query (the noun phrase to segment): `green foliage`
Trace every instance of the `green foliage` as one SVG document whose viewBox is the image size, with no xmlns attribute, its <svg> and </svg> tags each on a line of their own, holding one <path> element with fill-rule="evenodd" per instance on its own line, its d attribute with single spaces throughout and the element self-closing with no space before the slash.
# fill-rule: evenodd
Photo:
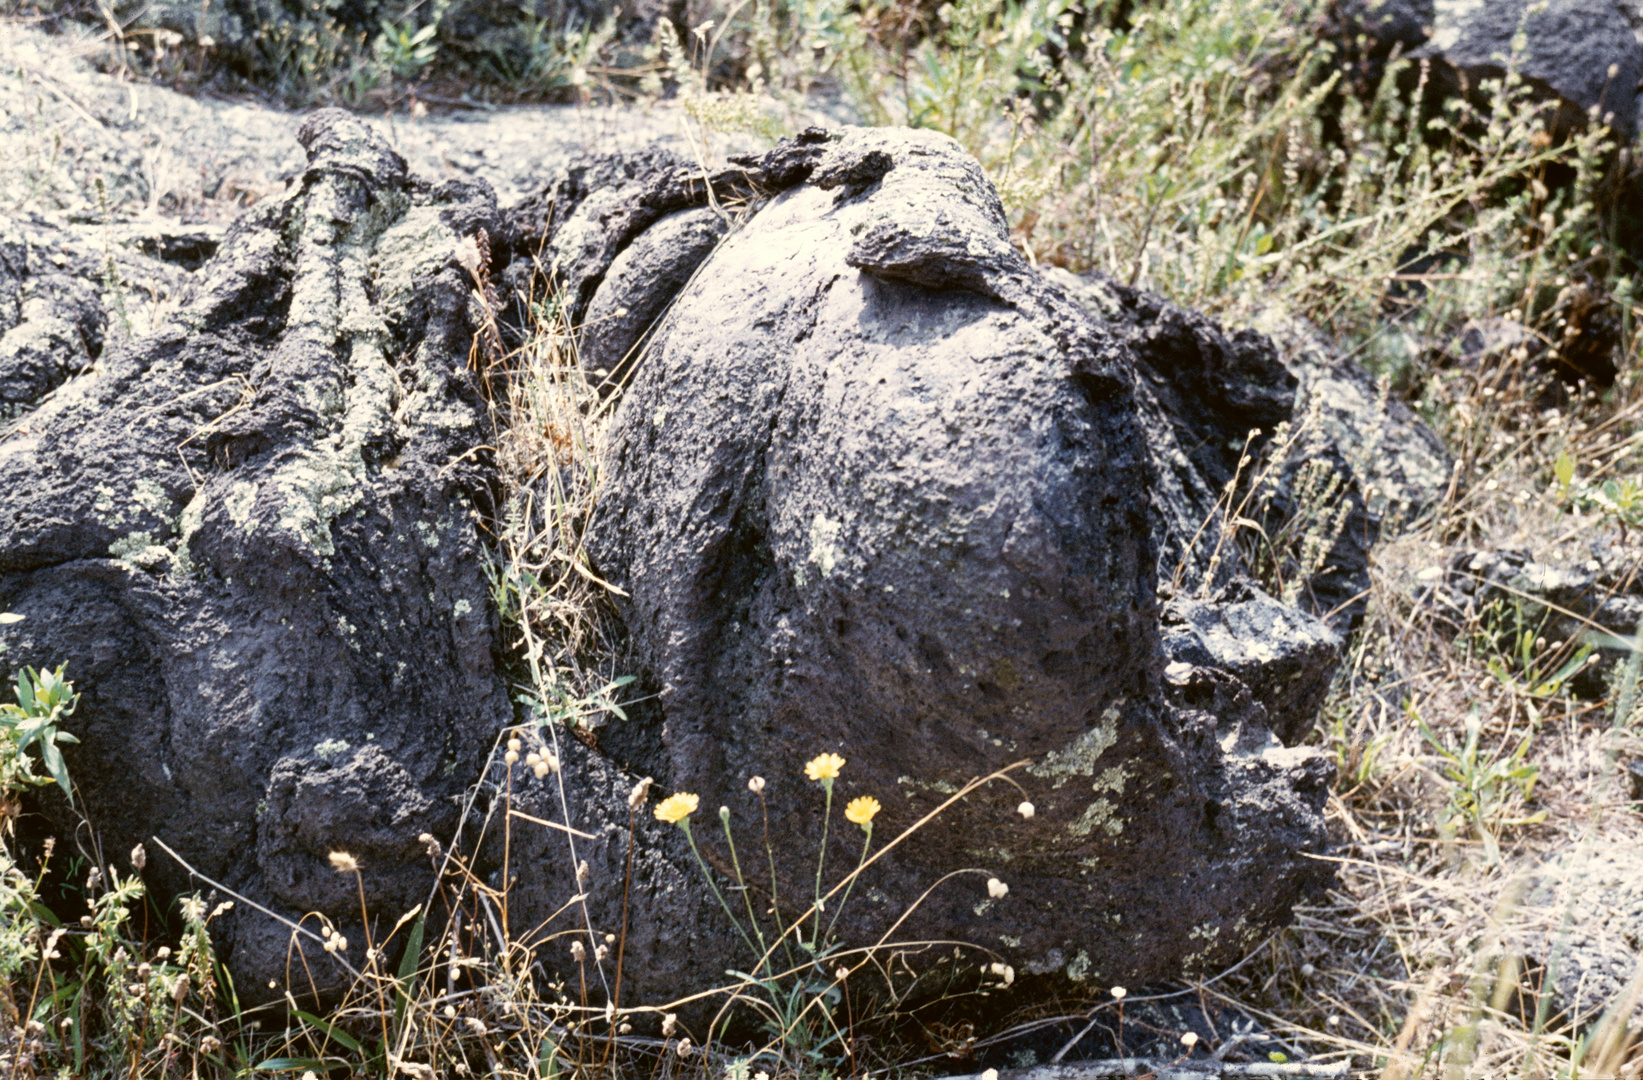
<svg viewBox="0 0 1643 1080">
<path fill-rule="evenodd" d="M 1415 717 L 1421 736 L 1439 759 L 1439 772 L 1446 783 L 1447 804 L 1440 818 L 1448 828 L 1458 824 L 1470 827 L 1484 846 L 1487 865 L 1499 863 L 1499 834 L 1505 827 L 1539 823 L 1546 818 L 1544 811 L 1523 815 L 1514 811 L 1531 798 L 1540 767 L 1527 760 L 1534 738 L 1533 731 L 1526 732 L 1512 749 L 1510 731 L 1492 751 L 1481 747 L 1482 723 L 1475 709 L 1467 718 L 1464 741 L 1456 747 L 1420 719 Z"/>
<path fill-rule="evenodd" d="M 381 23 L 382 31 L 373 46 L 377 61 L 398 79 L 415 80 L 438 54 L 439 44 L 435 38 L 440 26 L 435 21 L 419 28 L 383 19 Z"/>
<path fill-rule="evenodd" d="M 87 914 L 76 924 L 66 924 L 42 901 L 42 890 L 52 859 L 50 846 L 33 876 L 24 873 L 9 846 L 0 845 L 0 1011 L 10 1015 L 0 1035 L 0 1063 L 11 1075 L 140 1076 L 176 1072 L 231 1072 L 238 1054 L 225 1042 L 217 1019 L 218 973 L 208 922 L 234 905 L 220 905 L 208 914 L 205 903 L 195 896 L 180 901 L 182 928 L 175 947 L 146 944 L 132 921 L 145 896 L 138 874 L 94 871 L 85 886 Z"/>
<path fill-rule="evenodd" d="M 1619 527 L 1624 537 L 1629 530 L 1643 526 L 1643 477 L 1632 476 L 1595 481 L 1585 480 L 1578 476 L 1573 458 L 1565 451 L 1554 462 L 1557 498 L 1578 512 L 1596 512 L 1600 521 L 1610 521 Z"/>
<path fill-rule="evenodd" d="M 64 665 L 53 671 L 39 671 L 26 667 L 18 674 L 15 687 L 16 703 L 0 705 L 0 728 L 5 734 L 4 746 L 0 750 L 0 788 L 9 793 L 21 785 L 48 783 L 47 779 L 35 776 L 26 750 L 37 745 L 42 764 L 66 795 L 72 797 L 71 786 L 59 744 L 76 744 L 79 739 L 57 727 L 60 721 L 72 715 L 80 699 L 63 676 Z"/>
<path fill-rule="evenodd" d="M 474 67 L 482 74 L 519 95 L 553 98 L 583 87 L 588 83 L 588 69 L 617 34 L 614 16 L 597 27 L 563 26 L 525 11 L 505 44 L 493 47 L 474 62 Z"/>
<path fill-rule="evenodd" d="M 1592 661 L 1595 646 L 1589 641 L 1577 641 L 1555 648 L 1548 648 L 1544 633 L 1552 612 L 1539 605 L 1515 596 L 1508 601 L 1492 601 L 1485 609 L 1470 648 L 1482 658 L 1487 672 L 1504 685 L 1533 699 L 1553 698 L 1565 693 L 1571 680 Z"/>
</svg>

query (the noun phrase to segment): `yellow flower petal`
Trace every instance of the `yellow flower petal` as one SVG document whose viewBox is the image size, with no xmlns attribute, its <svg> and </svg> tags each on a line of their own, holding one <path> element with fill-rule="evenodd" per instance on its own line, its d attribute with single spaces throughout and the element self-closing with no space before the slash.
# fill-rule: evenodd
<svg viewBox="0 0 1643 1080">
<path fill-rule="evenodd" d="M 851 801 L 845 811 L 846 818 L 849 822 L 864 827 L 868 825 L 881 808 L 880 803 L 874 798 L 870 796 L 861 796 Z"/>
<path fill-rule="evenodd" d="M 823 753 L 806 764 L 805 771 L 806 777 L 813 781 L 829 780 L 837 778 L 846 761 L 836 754 L 828 753 Z"/>
<path fill-rule="evenodd" d="M 675 793 L 664 800 L 655 807 L 654 814 L 657 819 L 669 823 L 677 824 L 697 810 L 700 798 L 695 794 Z"/>
</svg>

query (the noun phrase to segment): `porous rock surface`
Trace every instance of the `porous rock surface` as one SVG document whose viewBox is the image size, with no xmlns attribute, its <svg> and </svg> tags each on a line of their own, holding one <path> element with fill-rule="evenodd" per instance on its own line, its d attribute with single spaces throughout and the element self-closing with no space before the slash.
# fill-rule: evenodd
<svg viewBox="0 0 1643 1080">
<path fill-rule="evenodd" d="M 1613 128 L 1624 145 L 1638 135 L 1640 116 L 1639 88 L 1643 80 L 1643 14 L 1632 0 L 1344 0 L 1336 14 L 1347 35 L 1361 33 L 1379 44 L 1381 52 L 1395 46 L 1407 56 L 1437 61 L 1436 73 L 1450 91 L 1471 92 L 1480 80 L 1499 78 L 1512 66 L 1526 81 L 1563 102 L 1566 124 L 1583 125 L 1594 109 L 1598 119 Z"/>
<path fill-rule="evenodd" d="M 1601 837 L 1548 860 L 1527 887 L 1521 906 L 1509 913 L 1507 943 L 1512 950 L 1551 976 L 1556 1006 L 1583 1027 L 1592 1024 L 1609 1006 L 1621 1007 L 1635 987 L 1643 957 L 1643 855 L 1623 837 Z M 1643 1015 L 1643 1001 L 1633 995 L 1630 1019 L 1633 1027 Z"/>
<path fill-rule="evenodd" d="M 116 341 L 151 323 L 161 307 L 184 288 L 188 275 L 167 262 L 145 257 L 109 237 L 107 229 L 56 227 L 36 217 L 0 218 L 0 422 L 16 420 L 35 408 L 46 395 L 75 375 L 90 369 L 113 337 Z"/>
<path fill-rule="evenodd" d="M 495 666 L 496 628 L 475 520 L 492 499 L 485 405 L 466 367 L 475 326 L 461 244 L 496 227 L 496 203 L 485 184 L 422 185 L 370 130 L 340 111 L 318 111 L 300 129 L 309 162 L 299 182 L 238 220 L 180 302 L 152 331 L 115 341 L 0 436 L 0 481 L 9 497 L 0 519 L 0 607 L 26 617 L 1 631 L 8 664 L 66 665 L 85 697 L 71 727 L 81 740 L 69 763 L 85 813 L 110 856 L 158 836 L 205 874 L 291 918 L 320 911 L 359 941 L 356 886 L 327 863 L 331 851 L 349 851 L 365 867 L 374 917 L 391 921 L 425 899 L 433 877 L 418 834 L 450 835 L 458 807 L 510 705 Z M 288 930 L 241 905 L 217 930 L 244 1001 L 286 974 Z M 150 845 L 149 882 L 163 895 L 202 886 Z"/>
<path fill-rule="evenodd" d="M 799 767 L 822 750 L 847 758 L 835 801 L 871 794 L 884 804 L 874 836 L 893 838 L 971 777 L 1021 761 L 1016 787 L 998 783 L 952 807 L 872 869 L 851 903 L 850 938 L 871 942 L 944 872 L 983 867 L 1009 884 L 1006 897 L 990 897 L 979 877 L 961 877 L 932 892 L 894 931 L 895 938 L 967 941 L 992 949 L 1025 975 L 1053 981 L 1147 980 L 1209 970 L 1239 957 L 1284 920 L 1295 898 L 1327 881 L 1321 808 L 1330 769 L 1317 751 L 1282 745 L 1266 705 L 1231 668 L 1168 658 L 1161 630 L 1152 432 L 1190 420 L 1159 414 L 1136 393 L 1137 350 L 1128 328 L 1093 318 L 1078 297 L 1031 269 L 1010 245 L 999 201 L 979 166 L 948 139 L 925 131 L 810 131 L 764 158 L 710 179 L 719 194 L 749 184 L 760 207 L 703 262 L 655 330 L 619 405 L 590 541 L 600 572 L 629 594 L 620 605 L 638 666 L 660 696 L 652 743 L 629 763 L 755 829 L 759 807 L 745 784 L 762 774 L 778 853 L 817 851 L 822 794 Z M 518 249 L 559 253 L 572 303 L 608 282 L 589 250 L 635 244 L 671 182 L 666 171 L 628 160 L 588 166 L 622 174 L 631 194 L 586 213 L 570 198 L 515 224 Z M 1272 601 L 1274 658 L 1314 691 L 1337 655 L 1339 638 L 1310 613 Z M 1273 358 L 1228 408 L 1235 428 L 1249 408 L 1288 416 L 1295 382 Z M 1270 680 L 1258 689 L 1291 740 L 1306 733 L 1295 707 Z M 808 856 L 777 859 L 786 899 L 808 895 Z M 564 890 L 517 893 L 519 918 L 550 915 Z M 721 873 L 730 859 L 704 821 L 696 836 Z M 638 999 L 655 992 L 636 969 L 624 974 Z M 729 966 L 722 952 L 701 960 L 706 972 Z M 1036 805 L 1030 820 L 1015 812 L 1024 795 Z"/>
</svg>

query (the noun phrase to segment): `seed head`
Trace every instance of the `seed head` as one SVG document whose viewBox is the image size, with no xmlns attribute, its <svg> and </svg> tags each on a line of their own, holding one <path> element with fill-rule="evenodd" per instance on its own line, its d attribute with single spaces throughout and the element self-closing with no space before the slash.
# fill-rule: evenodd
<svg viewBox="0 0 1643 1080">
<path fill-rule="evenodd" d="M 691 1052 L 691 1039 L 687 1037 L 680 1040 L 676 1047 L 676 1051 L 679 1057 L 683 1059 L 689 1057 Z"/>
<path fill-rule="evenodd" d="M 677 1013 L 667 1013 L 664 1016 L 661 1028 L 662 1035 L 667 1038 L 671 1037 L 675 1034 L 677 1026 Z"/>
<path fill-rule="evenodd" d="M 142 844 L 138 843 L 132 850 L 130 854 L 130 862 L 134 870 L 141 872 L 145 867 L 147 860 L 146 852 Z"/>
<path fill-rule="evenodd" d="M 515 751 L 510 749 L 505 753 L 504 758 L 505 763 L 510 766 L 516 764 L 519 760 L 520 755 Z"/>
<path fill-rule="evenodd" d="M 1024 801 L 1017 807 L 1017 812 L 1025 819 L 1029 820 L 1033 818 L 1036 812 L 1033 803 L 1029 801 Z"/>
<path fill-rule="evenodd" d="M 1180 1041 L 1190 1051 L 1196 1044 L 1199 1040 L 1199 1036 L 1194 1032 L 1188 1031 L 1181 1036 Z"/>
<path fill-rule="evenodd" d="M 631 810 L 637 810 L 645 801 L 648 796 L 648 791 L 654 782 L 653 778 L 647 776 L 635 784 L 628 797 L 628 804 Z"/>
<path fill-rule="evenodd" d="M 804 770 L 807 778 L 813 781 L 823 781 L 837 778 L 845 762 L 844 758 L 832 753 L 822 753 L 807 763 Z"/>
<path fill-rule="evenodd" d="M 1110 991 L 1112 997 L 1118 1001 L 1122 1001 L 1127 995 L 1127 989 L 1121 986 L 1113 986 Z"/>
<path fill-rule="evenodd" d="M 585 945 L 579 940 L 573 940 L 570 945 L 570 950 L 573 960 L 580 964 L 585 961 L 586 955 Z"/>
<path fill-rule="evenodd" d="M 987 883 L 987 889 L 990 897 L 996 899 L 1002 898 L 1008 893 L 1009 889 L 1007 884 L 996 878 L 990 878 Z"/>
<path fill-rule="evenodd" d="M 750 778 L 747 785 L 750 791 L 756 795 L 762 794 L 765 787 L 765 779 L 761 776 L 756 775 Z"/>
<path fill-rule="evenodd" d="M 523 748 L 523 742 L 517 737 L 511 737 L 507 742 L 507 749 L 511 752 L 518 754 Z"/>
<path fill-rule="evenodd" d="M 358 862 L 351 854 L 341 851 L 332 851 L 329 856 L 329 862 L 336 872 L 345 874 L 358 872 L 360 868 Z"/>
</svg>

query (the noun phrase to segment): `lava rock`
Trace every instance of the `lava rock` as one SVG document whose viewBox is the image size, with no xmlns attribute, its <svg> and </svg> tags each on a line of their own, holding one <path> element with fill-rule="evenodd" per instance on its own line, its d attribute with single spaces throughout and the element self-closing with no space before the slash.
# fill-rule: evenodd
<svg viewBox="0 0 1643 1080">
<path fill-rule="evenodd" d="M 476 326 L 467 251 L 499 222 L 485 184 L 422 185 L 372 130 L 337 109 L 312 114 L 300 130 L 310 163 L 298 183 L 239 219 L 171 314 L 152 331 L 109 343 L 90 372 L 75 375 L 0 436 L 0 480 L 11 495 L 0 521 L 0 606 L 27 618 L 0 631 L 8 663 L 66 667 L 85 696 L 69 727 L 82 741 L 66 755 L 84 809 L 106 852 L 160 838 L 202 873 L 294 919 L 316 910 L 361 942 L 357 889 L 328 865 L 331 851 L 349 851 L 362 866 L 373 919 L 391 922 L 426 898 L 434 880 L 418 834 L 451 835 L 459 797 L 479 775 L 488 745 L 512 711 L 494 659 L 498 633 L 475 515 L 491 512 L 494 483 L 486 405 L 466 365 Z M 244 1002 L 257 1001 L 287 971 L 290 931 L 244 906 L 212 924 Z M 163 896 L 202 886 L 151 845 L 146 879 Z M 309 943 L 310 964 L 323 986 L 343 974 Z M 47 801 L 56 829 L 71 829 L 74 815 Z"/>
<path fill-rule="evenodd" d="M 157 308 L 179 294 L 187 286 L 187 275 L 171 265 L 149 258 L 113 241 L 108 229 L 57 224 L 36 217 L 0 218 L 0 422 L 18 419 L 37 407 L 46 395 L 75 375 L 88 371 L 102 355 L 109 337 L 119 340 L 150 323 Z"/>
<path fill-rule="evenodd" d="M 1343 648 L 1342 638 L 1324 624 L 1276 600 L 1246 582 L 1235 582 L 1208 600 L 1177 598 L 1165 604 L 1161 615 L 1165 648 L 1173 662 L 1165 673 L 1172 676 L 1193 665 L 1229 673 L 1241 680 L 1265 711 L 1271 731 L 1286 745 L 1297 745 L 1312 731 Z"/>
<path fill-rule="evenodd" d="M 1458 626 L 1478 621 L 1506 653 L 1517 655 L 1524 634 L 1546 642 L 1548 650 L 1538 655 L 1539 681 L 1547 681 L 1567 667 L 1581 649 L 1589 649 L 1585 664 L 1565 674 L 1570 688 L 1584 698 L 1606 697 L 1610 675 L 1632 652 L 1631 638 L 1643 623 L 1643 592 L 1637 584 L 1635 552 L 1599 551 L 1579 565 L 1536 560 L 1528 550 L 1464 550 L 1453 553 L 1425 594 L 1426 601 L 1452 614 Z"/>
<path fill-rule="evenodd" d="M 675 212 L 648 228 L 614 258 L 596 290 L 583 319 L 579 353 L 580 364 L 608 390 L 623 384 L 638 348 L 667 307 L 730 228 L 719 210 L 706 207 Z"/>
<path fill-rule="evenodd" d="M 1590 848 L 1582 846 L 1548 860 L 1528 886 L 1521 907 L 1510 913 L 1507 940 L 1511 949 L 1548 977 L 1557 1008 L 1577 1026 L 1589 1029 L 1609 1006 L 1620 1006 L 1634 984 L 1643 947 L 1643 853 L 1624 844 L 1602 843 Z M 1631 1025 L 1643 1018 L 1643 1004 L 1633 997 Z"/>
<path fill-rule="evenodd" d="M 1368 550 L 1380 536 L 1397 531 L 1432 508 L 1445 496 L 1452 460 L 1439 440 L 1406 406 L 1313 329 L 1293 320 L 1272 318 L 1260 327 L 1227 334 L 1215 322 L 1143 291 L 1123 287 L 1099 274 L 1051 273 L 1093 316 L 1110 324 L 1130 344 L 1136 359 L 1138 401 L 1155 473 L 1151 510 L 1160 547 L 1159 582 L 1167 598 L 1195 593 L 1204 597 L 1257 569 L 1246 565 L 1244 544 L 1228 540 L 1226 487 L 1237 479 L 1246 489 L 1259 472 L 1266 478 L 1237 517 L 1259 519 L 1267 536 L 1286 540 L 1281 599 L 1325 620 L 1342 633 L 1361 622 L 1369 583 Z M 1317 545 L 1310 564 L 1295 565 L 1310 545 Z"/>
<path fill-rule="evenodd" d="M 847 758 L 835 798 L 875 795 L 883 804 L 875 836 L 893 836 L 931 812 L 967 779 L 1021 761 L 1014 786 L 997 783 L 946 810 L 871 868 L 852 899 L 848 937 L 971 941 L 997 952 L 1030 984 L 1135 982 L 1209 970 L 1238 957 L 1286 919 L 1292 902 L 1329 879 L 1321 810 L 1331 768 L 1316 750 L 1281 746 L 1265 707 L 1233 673 L 1188 665 L 1225 690 L 1204 709 L 1169 683 L 1160 624 L 1153 460 L 1135 375 L 1145 338 L 1091 316 L 1068 290 L 1034 271 L 1011 247 L 1002 208 L 983 170 L 949 139 L 929 132 L 852 129 L 784 147 L 743 174 L 764 205 L 717 247 L 656 328 L 615 416 L 600 504 L 587 536 L 600 573 L 626 592 L 619 605 L 636 661 L 659 693 L 660 783 L 724 807 L 743 831 L 760 819 L 747 779 L 764 775 L 774 849 L 806 855 L 776 860 L 781 911 L 811 892 L 823 797 L 798 767 L 821 750 Z M 1267 388 L 1251 386 L 1232 411 L 1281 412 L 1290 376 L 1260 353 Z M 946 871 L 987 866 L 1010 886 L 1002 899 L 961 877 L 907 908 Z M 624 1001 L 648 1001 L 679 984 L 628 971 Z M 518 918 L 547 918 L 561 894 L 518 894 Z M 731 873 L 730 851 L 704 828 L 696 839 L 717 873 Z M 649 212 L 630 205 L 602 207 L 599 221 L 631 223 Z M 687 985 L 727 966 L 715 953 Z M 1037 810 L 1029 820 L 1015 814 L 1023 790 Z M 616 921 L 610 910 L 591 918 L 600 932 Z M 663 179 L 631 186 L 641 200 Z M 752 880 L 757 908 L 773 898 Z"/>
<path fill-rule="evenodd" d="M 1643 80 L 1643 46 L 1621 6 L 1610 0 L 1489 0 L 1479 3 L 1445 0 L 1436 4 L 1432 39 L 1413 55 L 1439 59 L 1463 81 L 1463 89 L 1474 88 L 1479 80 L 1503 76 L 1509 63 L 1527 80 L 1560 99 L 1568 115 L 1565 122 L 1579 127 L 1594 110 L 1597 119 L 1613 128 L 1623 145 L 1637 136 L 1639 116 L 1638 89 Z M 1521 33 L 1524 46 L 1520 52 L 1514 48 L 1514 41 Z"/>
<path fill-rule="evenodd" d="M 1363 35 L 1383 46 L 1400 46 L 1407 52 L 1426 43 L 1432 33 L 1437 13 L 1434 0 L 1347 0 L 1337 6 L 1336 16 L 1350 33 Z"/>
<path fill-rule="evenodd" d="M 1328 12 L 1323 28 L 1350 55 L 1367 62 L 1361 70 L 1371 76 L 1360 88 L 1372 93 L 1390 57 L 1396 54 L 1433 62 L 1431 86 L 1445 95 L 1474 94 L 1480 81 L 1502 77 L 1510 66 L 1543 95 L 1560 102 L 1556 126 L 1563 131 L 1584 127 L 1593 115 L 1613 128 L 1622 146 L 1636 137 L 1643 112 L 1639 91 L 1643 78 L 1643 17 L 1629 0 L 1367 0 L 1338 0 Z M 1514 45 L 1521 33 L 1522 47 Z"/>
</svg>

